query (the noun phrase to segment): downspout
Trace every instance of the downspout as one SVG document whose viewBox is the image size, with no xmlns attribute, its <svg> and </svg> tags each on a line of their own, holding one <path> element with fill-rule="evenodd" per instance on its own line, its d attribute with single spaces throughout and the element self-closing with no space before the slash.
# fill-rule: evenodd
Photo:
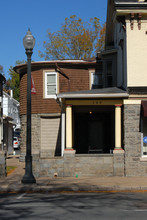
<svg viewBox="0 0 147 220">
<path fill-rule="evenodd" d="M 66 121 L 65 117 L 66 119 L 65 112 L 65 106 L 62 100 L 60 99 L 62 98 L 60 98 L 56 100 L 59 105 L 60 106 L 62 111 L 61 118 L 61 155 L 63 158 L 65 147 L 65 139 L 66 135 L 65 132 L 66 128 L 65 125 Z M 68 79 L 68 89 L 70 92 L 70 80 L 69 78 L 58 65 L 59 64 L 55 63 L 56 68 L 59 70 L 58 72 L 67 79 Z"/>
<path fill-rule="evenodd" d="M 68 91 L 70 91 L 70 79 L 63 71 L 58 65 L 59 64 L 55 63 L 56 68 L 60 70 L 58 72 L 62 75 L 67 79 L 68 79 Z"/>
<path fill-rule="evenodd" d="M 120 48 L 121 46 L 122 54 L 122 82 L 121 87 L 125 88 L 124 87 L 124 41 L 122 38 L 119 43 Z"/>
</svg>

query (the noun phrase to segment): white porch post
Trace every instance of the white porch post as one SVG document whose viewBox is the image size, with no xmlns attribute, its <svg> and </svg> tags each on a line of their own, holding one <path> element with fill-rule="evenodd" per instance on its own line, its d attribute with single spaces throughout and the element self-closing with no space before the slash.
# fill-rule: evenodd
<svg viewBox="0 0 147 220">
<path fill-rule="evenodd" d="M 62 112 L 61 119 L 61 156 L 63 156 L 65 148 L 65 112 Z"/>
<path fill-rule="evenodd" d="M 72 149 L 72 105 L 67 105 L 66 108 L 66 149 Z"/>
<path fill-rule="evenodd" d="M 115 105 L 115 149 L 121 149 L 121 106 L 123 105 Z"/>
</svg>

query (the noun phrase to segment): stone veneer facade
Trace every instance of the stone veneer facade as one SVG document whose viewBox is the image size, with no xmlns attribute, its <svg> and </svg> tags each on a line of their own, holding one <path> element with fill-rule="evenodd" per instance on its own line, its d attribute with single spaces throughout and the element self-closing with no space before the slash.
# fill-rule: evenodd
<svg viewBox="0 0 147 220">
<path fill-rule="evenodd" d="M 140 123 L 141 115 L 141 104 L 125 104 L 123 109 L 124 115 L 124 150 L 114 150 L 113 155 L 79 155 L 75 154 L 75 151 L 65 151 L 63 157 L 48 157 L 47 155 L 41 156 L 40 153 L 40 145 L 41 141 L 40 132 L 40 120 L 41 114 L 32 114 L 32 148 L 33 164 L 34 176 L 54 176 L 54 173 L 58 173 L 58 176 L 114 176 L 139 176 L 147 176 L 147 160 L 141 156 L 141 127 Z M 25 160 L 24 159 L 26 148 L 26 116 L 22 114 L 21 119 L 22 128 L 21 155 L 21 160 Z"/>
<path fill-rule="evenodd" d="M 76 155 L 74 150 L 72 151 L 68 151 L 68 150 L 64 152 L 64 156 L 62 157 L 46 158 L 40 158 L 39 155 L 33 155 L 33 172 L 36 177 L 43 177 L 43 176 L 47 177 L 52 177 L 57 174 L 60 177 L 68 177 L 95 176 L 124 176 L 124 160 L 120 160 L 124 157 L 124 153 L 118 154 L 120 153 L 115 154 L 105 155 Z M 114 163 L 114 155 L 115 155 L 115 160 L 119 161 L 117 162 L 119 163 Z M 117 160 L 116 158 L 117 156 L 118 158 Z"/>
<path fill-rule="evenodd" d="M 141 156 L 141 110 L 141 105 L 139 104 L 130 104 L 128 105 L 124 105 L 124 136 L 125 156 L 125 175 L 128 176 L 147 176 L 147 160 L 144 160 Z"/>
<path fill-rule="evenodd" d="M 38 114 L 32 114 L 32 154 L 38 154 L 39 156 L 40 146 L 40 115 Z M 25 160 L 26 148 L 26 115 L 21 115 L 20 119 L 21 123 L 21 150 L 20 161 L 24 161 Z"/>
<path fill-rule="evenodd" d="M 6 175 L 6 152 L 4 151 L 0 151 L 0 177 L 5 177 Z"/>
<path fill-rule="evenodd" d="M 45 176 L 53 177 L 56 172 L 59 177 L 76 176 L 124 176 L 124 151 L 115 151 L 114 154 L 90 155 L 81 155 L 75 154 L 75 150 L 65 150 L 63 157 L 48 157 L 48 155 L 41 155 L 40 152 L 41 137 L 40 136 L 40 124 L 41 126 L 40 120 L 41 114 L 32 114 L 32 146 L 33 168 L 33 172 L 36 177 L 40 177 Z M 21 154 L 20 161 L 24 161 L 26 152 L 26 116 L 22 114 L 21 119 L 21 146 Z"/>
</svg>

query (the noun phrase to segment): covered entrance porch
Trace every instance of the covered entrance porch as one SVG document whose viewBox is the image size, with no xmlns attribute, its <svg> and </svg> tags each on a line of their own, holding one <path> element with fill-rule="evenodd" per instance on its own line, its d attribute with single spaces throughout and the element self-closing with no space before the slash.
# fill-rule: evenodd
<svg viewBox="0 0 147 220">
<path fill-rule="evenodd" d="M 98 176 L 124 176 L 124 161 L 123 138 L 123 134 L 122 130 L 123 124 L 123 100 L 128 97 L 127 93 L 121 89 L 115 88 L 107 88 L 105 89 L 97 89 L 88 91 L 70 92 L 57 95 L 58 99 L 59 97 L 62 108 L 61 125 L 61 143 L 62 155 L 64 159 L 64 171 L 66 176 L 72 176 L 78 173 L 78 175 L 83 176 L 91 175 Z"/>
<path fill-rule="evenodd" d="M 113 150 L 115 145 L 115 137 L 114 135 L 115 131 L 114 116 L 115 118 L 114 106 L 73 106 L 73 119 L 74 117 L 73 126 L 73 143 L 74 141 L 73 147 L 76 151 L 76 154 L 97 154 L 108 153 L 112 153 Z"/>
<path fill-rule="evenodd" d="M 128 94 L 124 91 L 115 87 L 113 88 L 97 89 L 85 91 L 71 92 L 56 95 L 60 100 L 62 104 L 62 118 L 61 122 L 62 126 L 61 133 L 61 140 L 62 156 L 65 149 L 74 149 L 76 152 L 76 154 L 89 154 L 93 153 L 102 154 L 110 154 L 114 150 L 123 148 L 122 143 L 122 113 L 123 99 L 128 98 Z"/>
</svg>

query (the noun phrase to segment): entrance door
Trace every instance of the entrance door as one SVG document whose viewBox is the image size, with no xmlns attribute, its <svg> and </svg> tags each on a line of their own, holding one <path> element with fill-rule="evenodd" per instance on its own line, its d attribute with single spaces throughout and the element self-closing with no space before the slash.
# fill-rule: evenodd
<svg viewBox="0 0 147 220">
<path fill-rule="evenodd" d="M 83 112 L 85 113 L 79 112 L 81 113 L 75 113 L 74 118 L 74 147 L 76 151 L 77 154 L 98 153 L 110 153 L 110 149 L 113 150 L 114 148 L 115 138 L 114 133 L 115 135 L 114 116 L 114 110 L 113 108 L 108 111 L 96 111 L 91 113 L 93 114 Z"/>
<path fill-rule="evenodd" d="M 90 119 L 89 124 L 88 141 L 88 145 L 89 145 L 88 149 L 88 153 L 102 153 L 104 144 L 103 141 L 104 143 L 103 136 L 104 132 L 103 125 L 104 124 L 103 121 L 91 121 Z"/>
</svg>

